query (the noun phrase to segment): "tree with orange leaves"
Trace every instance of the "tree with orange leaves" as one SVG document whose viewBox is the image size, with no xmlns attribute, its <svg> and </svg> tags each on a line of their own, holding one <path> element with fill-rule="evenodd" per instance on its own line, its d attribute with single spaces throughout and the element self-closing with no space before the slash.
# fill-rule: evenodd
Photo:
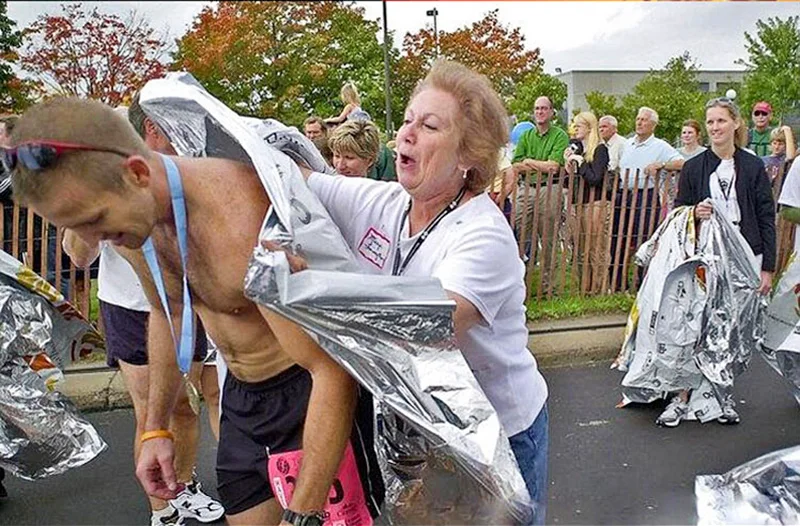
<svg viewBox="0 0 800 526">
<path fill-rule="evenodd" d="M 458 61 L 487 76 L 512 112 L 527 116 L 532 108 L 533 101 L 528 101 L 531 91 L 524 86 L 542 88 L 546 91 L 537 95 L 549 95 L 558 108 L 567 95 L 562 83 L 543 72 L 543 60 L 538 49 L 526 49 L 524 36 L 519 27 L 507 27 L 502 24 L 496 9 L 486 13 L 484 17 L 470 25 L 451 32 L 439 31 L 439 57 Z M 398 115 L 402 115 L 402 109 L 417 82 L 424 76 L 430 65 L 436 58 L 436 40 L 433 30 L 426 28 L 412 34 L 406 34 L 403 43 L 402 55 L 394 70 L 393 89 L 393 104 L 398 106 Z"/>
<path fill-rule="evenodd" d="M 21 53 L 21 64 L 28 71 L 37 76 L 49 93 L 92 98 L 113 106 L 120 104 L 148 80 L 162 76 L 167 66 L 162 62 L 168 45 L 157 36 L 146 20 L 133 11 L 124 20 L 117 15 L 104 13 L 95 8 L 88 12 L 84 11 L 80 4 L 61 5 L 62 13 L 58 15 L 41 14 L 23 33 L 25 45 Z"/>
</svg>

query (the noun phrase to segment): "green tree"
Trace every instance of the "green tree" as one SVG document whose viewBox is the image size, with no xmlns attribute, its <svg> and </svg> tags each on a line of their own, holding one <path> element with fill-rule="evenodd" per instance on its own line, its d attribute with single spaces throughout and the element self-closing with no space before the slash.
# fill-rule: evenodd
<svg viewBox="0 0 800 526">
<path fill-rule="evenodd" d="M 634 88 L 631 93 L 624 96 L 622 100 L 623 109 L 622 113 L 624 129 L 634 129 L 635 117 L 639 107 L 647 106 L 659 113 L 659 123 L 654 134 L 671 143 L 676 142 L 680 135 L 683 121 L 690 118 L 704 120 L 704 105 L 707 95 L 700 90 L 697 75 L 698 68 L 689 53 L 684 54 L 670 59 L 663 69 L 650 71 Z"/>
<path fill-rule="evenodd" d="M 624 136 L 634 131 L 630 124 L 634 118 L 630 114 L 630 109 L 624 106 L 620 98 L 612 94 L 608 94 L 598 91 L 588 92 L 585 97 L 589 106 L 589 110 L 593 112 L 598 119 L 605 115 L 612 115 L 618 120 L 618 133 Z"/>
<path fill-rule="evenodd" d="M 207 7 L 196 17 L 190 30 L 178 40 L 172 68 L 189 70 L 210 92 L 239 113 L 278 119 L 288 124 L 300 124 L 304 118 L 313 113 L 326 117 L 338 115 L 343 106 L 338 94 L 344 82 L 354 81 L 362 95 L 362 107 L 379 123 L 383 122 L 384 111 L 382 47 L 377 38 L 379 23 L 364 18 L 364 10 L 351 2 L 320 1 L 316 2 L 223 2 Z"/>
<path fill-rule="evenodd" d="M 742 88 L 741 100 L 744 108 L 750 108 L 756 101 L 763 100 L 769 101 L 776 116 L 780 119 L 788 112 L 798 107 L 800 99 L 800 30 L 798 26 L 798 15 L 784 20 L 779 17 L 756 21 L 757 30 L 755 36 L 745 32 L 746 48 L 749 58 L 737 60 L 738 64 L 744 65 L 747 69 Z"/>
<path fill-rule="evenodd" d="M 516 116 L 519 121 L 530 120 L 536 98 L 546 96 L 550 99 L 556 109 L 561 108 L 566 100 L 567 96 L 567 89 L 565 84 L 555 77 L 539 70 L 528 73 L 515 87 L 514 93 L 508 104 L 509 113 Z"/>
<path fill-rule="evenodd" d="M 4 113 L 22 111 L 31 104 L 34 86 L 32 82 L 20 79 L 13 71 L 13 66 L 18 60 L 18 49 L 22 43 L 22 33 L 16 29 L 16 22 L 7 16 L 7 2 L 3 0 L 0 4 L 0 110 Z"/>
</svg>

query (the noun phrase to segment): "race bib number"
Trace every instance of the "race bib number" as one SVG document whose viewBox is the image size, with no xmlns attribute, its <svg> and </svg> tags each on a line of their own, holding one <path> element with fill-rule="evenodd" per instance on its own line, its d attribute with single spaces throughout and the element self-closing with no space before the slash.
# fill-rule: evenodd
<svg viewBox="0 0 800 526">
<path fill-rule="evenodd" d="M 372 526 L 373 521 L 369 511 L 360 478 L 352 446 L 348 441 L 343 458 L 333 484 L 329 493 L 328 502 L 324 509 L 325 517 L 324 526 Z M 303 453 L 302 449 L 274 454 L 270 454 L 268 458 L 268 473 L 273 493 L 285 510 L 288 506 L 293 496 L 294 487 L 300 470 Z"/>
</svg>

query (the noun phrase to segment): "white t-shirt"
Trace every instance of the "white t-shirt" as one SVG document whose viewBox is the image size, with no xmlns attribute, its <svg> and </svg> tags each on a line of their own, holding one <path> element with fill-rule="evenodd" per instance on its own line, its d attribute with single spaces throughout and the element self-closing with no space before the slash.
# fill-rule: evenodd
<svg viewBox="0 0 800 526">
<path fill-rule="evenodd" d="M 793 207 L 800 208 L 800 156 L 793 161 L 789 170 L 784 180 L 783 187 L 778 202 L 782 205 Z M 795 234 L 795 240 L 794 251 L 800 255 L 800 234 Z"/>
<path fill-rule="evenodd" d="M 714 211 L 723 215 L 732 223 L 738 227 L 741 219 L 741 212 L 739 207 L 735 185 L 735 172 L 733 159 L 726 159 L 721 161 L 718 167 L 710 176 L 710 193 L 713 204 Z"/>
<path fill-rule="evenodd" d="M 135 272 L 128 262 L 109 243 L 104 243 L 101 250 L 98 277 L 98 298 L 107 303 L 137 311 L 150 312 L 150 305 L 144 293 L 140 282 Z"/>
<path fill-rule="evenodd" d="M 526 327 L 524 269 L 512 231 L 496 205 L 484 193 L 470 200 L 447 215 L 429 234 L 407 266 L 402 275 L 439 278 L 445 290 L 456 293 L 471 302 L 484 319 L 471 328 L 459 344 L 466 360 L 483 390 L 494 407 L 508 436 L 512 436 L 527 429 L 537 417 L 547 398 L 547 387 L 534 358 L 527 348 L 528 332 Z M 400 224 L 409 197 L 400 184 L 312 173 L 308 180 L 309 186 L 325 206 L 364 269 L 370 272 L 391 275 L 397 241 L 400 245 L 401 260 L 405 258 L 419 235 L 408 238 L 408 221 Z"/>
</svg>

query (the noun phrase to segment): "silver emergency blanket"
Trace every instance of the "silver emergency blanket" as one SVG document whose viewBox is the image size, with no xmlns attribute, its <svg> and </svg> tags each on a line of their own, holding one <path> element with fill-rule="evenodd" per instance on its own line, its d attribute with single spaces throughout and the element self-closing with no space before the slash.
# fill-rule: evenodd
<svg viewBox="0 0 800 526">
<path fill-rule="evenodd" d="M 696 228 L 693 207 L 681 207 L 672 211 L 652 236 L 636 253 L 636 263 L 648 269 L 629 317 L 623 346 L 613 366 L 627 372 L 622 381 L 623 406 L 631 402 L 648 403 L 681 390 L 692 390 L 687 418 L 706 422 L 721 416 L 721 404 L 731 397 L 734 378 L 747 368 L 753 350 L 759 346 L 762 334 L 764 300 L 756 293 L 760 281 L 755 257 L 743 237 L 727 219 L 717 213 L 703 222 L 698 235 Z"/>
<path fill-rule="evenodd" d="M 272 202 L 262 227 L 260 239 L 274 241 L 306 258 L 310 269 L 291 275 L 285 255 L 255 247 L 245 284 L 247 296 L 303 326 L 337 362 L 374 395 L 377 416 L 376 447 L 387 489 L 382 519 L 390 524 L 507 524 L 525 522 L 531 511 L 529 496 L 499 419 L 454 343 L 452 321 L 453 303 L 447 298 L 438 280 L 364 275 L 326 210 L 309 190 L 292 158 L 319 170 L 320 164 L 312 144 L 295 129 L 276 122 L 242 118 L 212 97 L 189 74 L 181 73 L 147 83 L 140 94 L 140 103 L 144 112 L 160 126 L 180 153 L 191 155 L 210 155 L 248 162 L 254 166 Z"/>
<path fill-rule="evenodd" d="M 800 524 L 800 445 L 770 453 L 743 464 L 722 475 L 704 475 L 696 477 L 695 488 L 698 524 L 702 526 L 737 524 L 782 525 L 793 525 Z"/>
<path fill-rule="evenodd" d="M 766 311 L 763 355 L 768 363 L 791 384 L 793 395 L 800 405 L 800 259 L 794 251 L 790 256 L 777 284 L 771 295 L 771 299 Z"/>
<path fill-rule="evenodd" d="M 30 481 L 61 473 L 90 461 L 106 448 L 105 443 L 91 424 L 81 417 L 69 399 L 53 389 L 63 378 L 61 369 L 82 354 L 103 348 L 103 339 L 60 294 L 43 279 L 5 252 L 0 251 L 0 466 L 17 476 Z"/>
</svg>

